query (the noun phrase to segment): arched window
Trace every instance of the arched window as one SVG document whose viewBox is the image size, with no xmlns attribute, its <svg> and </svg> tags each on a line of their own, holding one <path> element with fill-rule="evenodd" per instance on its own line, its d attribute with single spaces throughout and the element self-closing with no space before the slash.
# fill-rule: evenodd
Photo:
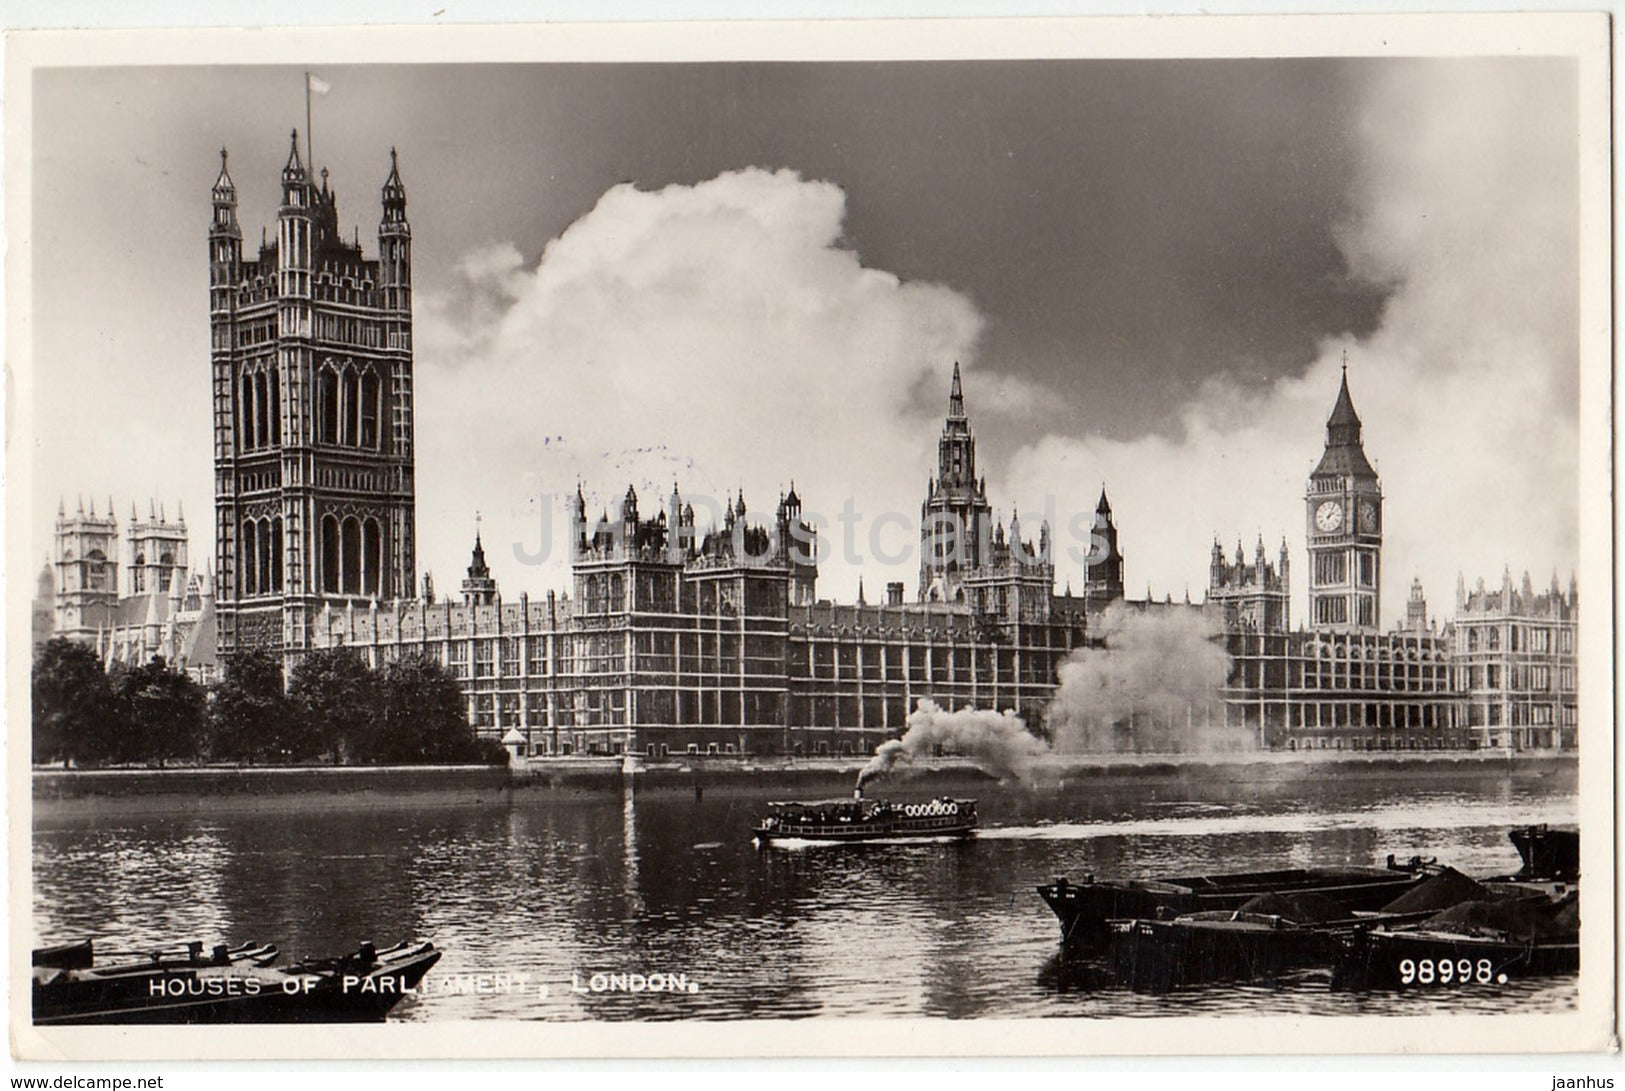
<svg viewBox="0 0 1625 1091">
<path fill-rule="evenodd" d="M 353 516 L 344 520 L 342 526 L 341 571 L 342 575 L 341 590 L 343 594 L 359 594 L 361 586 L 360 576 L 361 532 L 360 521 Z"/>
<path fill-rule="evenodd" d="M 134 560 L 134 566 L 132 582 L 132 592 L 141 593 L 145 591 L 144 567 L 145 563 L 144 553 L 138 551 Z"/>
<path fill-rule="evenodd" d="M 270 434 L 270 443 L 274 446 L 280 446 L 281 442 L 279 372 L 273 367 L 268 375 Z"/>
<path fill-rule="evenodd" d="M 174 568 L 174 556 L 170 551 L 164 551 L 159 558 L 159 571 L 157 575 L 158 591 L 166 592 L 170 589 Z M 137 564 L 143 563 L 138 555 Z"/>
<path fill-rule="evenodd" d="M 363 527 L 362 571 L 363 575 L 362 588 L 364 594 L 371 596 L 380 595 L 381 551 L 381 531 L 376 519 L 368 518 Z"/>
<path fill-rule="evenodd" d="M 269 393 L 267 376 L 263 370 L 255 373 L 255 406 L 257 446 L 263 447 L 270 442 L 269 409 Z"/>
<path fill-rule="evenodd" d="M 239 550 L 241 573 L 240 584 L 241 592 L 245 597 L 257 593 L 257 524 L 252 520 L 246 520 L 242 525 L 241 538 Z"/>
<path fill-rule="evenodd" d="M 275 517 L 270 524 L 271 547 L 270 554 L 271 560 L 270 569 L 271 591 L 279 592 L 283 589 L 282 522 L 281 517 Z"/>
<path fill-rule="evenodd" d="M 369 368 L 362 378 L 360 408 L 361 417 L 360 426 L 360 444 L 364 447 L 375 449 L 379 447 L 380 386 L 376 373 Z"/>
<path fill-rule="evenodd" d="M 343 385 L 341 431 L 341 443 L 348 446 L 355 446 L 359 443 L 360 427 L 360 401 L 358 376 L 354 369 L 346 367 L 342 380 Z"/>
<path fill-rule="evenodd" d="M 318 438 L 319 442 L 333 444 L 338 442 L 339 396 L 338 375 L 330 368 L 324 367 L 320 373 L 317 390 Z"/>
<path fill-rule="evenodd" d="M 324 518 L 322 524 L 322 586 L 324 591 L 330 593 L 338 593 L 340 589 L 341 559 L 339 525 L 336 518 L 330 515 Z"/>
<path fill-rule="evenodd" d="M 269 593 L 272 589 L 273 576 L 272 537 L 270 530 L 270 519 L 258 521 L 256 529 L 259 561 L 258 566 L 258 589 L 261 594 Z"/>
<path fill-rule="evenodd" d="M 92 590 L 107 590 L 107 567 L 105 554 L 100 549 L 92 549 L 86 553 L 86 579 L 88 588 Z"/>
<path fill-rule="evenodd" d="M 245 372 L 241 377 L 239 403 L 239 444 L 242 449 L 247 450 L 256 446 L 253 431 L 253 387 L 251 375 Z"/>
</svg>

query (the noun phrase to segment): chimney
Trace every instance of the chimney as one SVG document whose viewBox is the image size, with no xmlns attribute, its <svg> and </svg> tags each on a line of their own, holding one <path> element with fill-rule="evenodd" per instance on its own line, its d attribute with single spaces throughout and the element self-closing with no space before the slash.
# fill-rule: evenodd
<svg viewBox="0 0 1625 1091">
<path fill-rule="evenodd" d="M 903 602 L 903 584 L 900 580 L 886 583 L 886 605 L 891 606 L 901 606 Z"/>
</svg>

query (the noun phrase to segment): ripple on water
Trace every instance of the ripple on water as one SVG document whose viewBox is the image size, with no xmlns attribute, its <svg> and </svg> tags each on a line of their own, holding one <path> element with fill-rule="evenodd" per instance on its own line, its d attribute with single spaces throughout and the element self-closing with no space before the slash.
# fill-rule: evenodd
<svg viewBox="0 0 1625 1091">
<path fill-rule="evenodd" d="M 541 792 L 503 806 L 393 807 L 385 800 L 340 822 L 329 812 L 57 820 L 34 834 L 34 929 L 39 943 L 95 935 L 99 944 L 137 951 L 180 941 L 272 940 L 291 953 L 333 953 L 368 939 L 431 938 L 446 951 L 421 995 L 397 1008 L 398 1019 L 642 1020 L 907 1016 L 943 1017 L 1148 1017 L 1187 1013 L 1324 1015 L 1567 1010 L 1576 1002 L 1572 979 L 1512 983 L 1491 993 L 1356 994 L 1331 993 L 1324 971 L 1297 975 L 1272 986 L 1226 986 L 1155 998 L 1099 986 L 1057 965 L 1058 926 L 1033 889 L 1058 874 L 1111 876 L 1252 869 L 1288 863 L 1378 864 L 1387 853 L 1433 855 L 1474 874 L 1507 873 L 1519 865 L 1505 832 L 1517 824 L 1575 821 L 1576 798 L 1505 778 L 1447 790 L 1362 781 L 1267 786 L 1236 802 L 1234 786 L 1162 785 L 1150 800 L 1132 786 L 1106 784 L 1041 797 L 994 789 L 979 792 L 985 827 L 968 843 L 757 848 L 748 837 L 754 811 L 775 792 L 718 794 L 705 800 L 618 797 L 558 804 Z M 698 992 L 580 993 L 571 988 L 596 973 L 673 975 L 698 986 Z M 483 994 L 437 990 L 436 984 L 498 971 L 526 981 L 523 989 Z"/>
</svg>

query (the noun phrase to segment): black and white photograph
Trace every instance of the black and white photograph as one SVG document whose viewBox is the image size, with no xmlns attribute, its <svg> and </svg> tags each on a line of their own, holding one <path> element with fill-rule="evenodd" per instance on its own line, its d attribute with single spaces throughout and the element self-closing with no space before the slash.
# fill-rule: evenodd
<svg viewBox="0 0 1625 1091">
<path fill-rule="evenodd" d="M 1616 1037 L 1608 19 L 1507 15 L 237 31 L 34 32 L 6 42 L 7 528 L 12 1051 L 23 1058 L 601 1057 L 1599 1051 Z"/>
</svg>

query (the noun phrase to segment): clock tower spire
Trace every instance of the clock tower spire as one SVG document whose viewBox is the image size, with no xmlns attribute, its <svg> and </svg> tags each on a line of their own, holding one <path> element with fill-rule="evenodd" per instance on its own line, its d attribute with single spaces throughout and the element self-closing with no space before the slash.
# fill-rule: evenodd
<svg viewBox="0 0 1625 1091">
<path fill-rule="evenodd" d="M 1309 478 L 1306 496 L 1307 538 L 1310 563 L 1309 622 L 1313 629 L 1373 633 L 1378 632 L 1381 579 L 1382 495 L 1378 476 L 1363 450 L 1361 422 L 1348 391 L 1346 354 L 1341 386 L 1327 425 L 1327 438 L 1321 460 Z"/>
</svg>

